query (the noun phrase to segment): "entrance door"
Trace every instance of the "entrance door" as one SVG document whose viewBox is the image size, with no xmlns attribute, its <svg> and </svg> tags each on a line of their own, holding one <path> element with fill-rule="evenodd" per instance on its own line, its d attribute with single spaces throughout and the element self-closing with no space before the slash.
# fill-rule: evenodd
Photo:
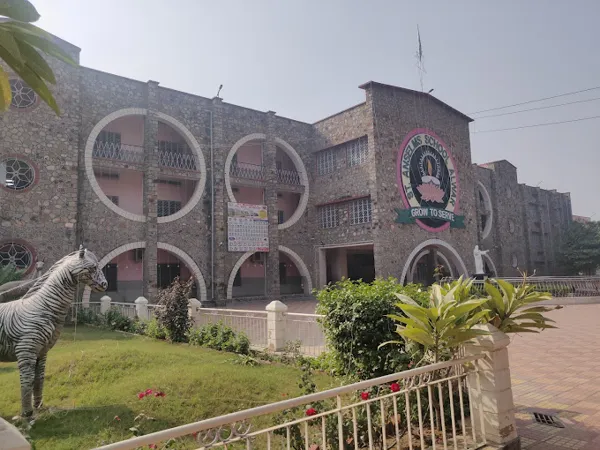
<svg viewBox="0 0 600 450">
<path fill-rule="evenodd" d="M 373 253 L 348 253 L 347 258 L 347 264 L 348 278 L 351 280 L 357 280 L 361 279 L 365 282 L 369 283 L 375 280 L 375 275 L 374 258 Z"/>
</svg>

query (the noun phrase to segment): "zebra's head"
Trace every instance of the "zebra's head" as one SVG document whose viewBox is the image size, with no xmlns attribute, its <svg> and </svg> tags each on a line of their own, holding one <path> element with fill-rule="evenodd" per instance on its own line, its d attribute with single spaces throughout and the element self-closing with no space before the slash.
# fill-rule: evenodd
<svg viewBox="0 0 600 450">
<path fill-rule="evenodd" d="M 89 286 L 94 292 L 104 292 L 108 287 L 108 283 L 101 269 L 98 267 L 99 263 L 97 257 L 91 252 L 81 246 L 79 251 L 74 255 L 71 270 L 74 279 Z"/>
</svg>

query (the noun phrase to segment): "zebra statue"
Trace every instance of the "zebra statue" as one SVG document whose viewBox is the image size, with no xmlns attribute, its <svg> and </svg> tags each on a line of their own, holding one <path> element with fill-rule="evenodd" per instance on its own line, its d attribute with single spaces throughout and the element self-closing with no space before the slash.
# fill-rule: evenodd
<svg viewBox="0 0 600 450">
<path fill-rule="evenodd" d="M 102 292 L 107 289 L 108 283 L 98 265 L 98 258 L 81 246 L 79 250 L 64 257 L 53 265 L 43 276 L 39 278 L 21 299 L 0 304 L 0 362 L 17 362 L 20 375 L 22 416 L 29 417 L 33 414 L 32 399 L 35 409 L 41 407 L 47 353 L 56 343 L 64 326 L 66 316 L 73 301 L 79 283 L 89 286 L 93 291 Z"/>
</svg>

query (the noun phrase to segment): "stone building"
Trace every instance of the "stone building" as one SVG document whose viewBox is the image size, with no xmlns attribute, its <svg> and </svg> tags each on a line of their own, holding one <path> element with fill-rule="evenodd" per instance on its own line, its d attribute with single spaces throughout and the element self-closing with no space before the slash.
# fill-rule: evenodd
<svg viewBox="0 0 600 450">
<path fill-rule="evenodd" d="M 83 67 L 72 67 L 54 59 L 49 61 L 58 79 L 53 91 L 63 114 L 57 117 L 22 81 L 12 74 L 13 105 L 0 119 L 0 264 L 13 263 L 29 271 L 40 260 L 47 266 L 82 243 L 100 257 L 115 301 L 132 301 L 141 294 L 151 299 L 176 276 L 195 279 L 195 294 L 203 303 L 221 305 L 237 299 L 307 297 L 314 289 L 343 277 L 369 279 L 392 276 L 406 282 L 432 283 L 436 267 L 447 276 L 474 275 L 473 249 L 477 244 L 484 252 L 485 269 L 491 276 L 518 276 L 518 270 L 548 274 L 560 274 L 557 252 L 572 215 L 569 195 L 518 184 L 516 168 L 506 161 L 473 166 L 469 135 L 470 118 L 429 94 L 373 82 L 364 83 L 365 102 L 312 124 L 211 99 L 165 88 L 154 81 L 142 82 Z M 76 59 L 80 49 L 57 39 Z"/>
</svg>

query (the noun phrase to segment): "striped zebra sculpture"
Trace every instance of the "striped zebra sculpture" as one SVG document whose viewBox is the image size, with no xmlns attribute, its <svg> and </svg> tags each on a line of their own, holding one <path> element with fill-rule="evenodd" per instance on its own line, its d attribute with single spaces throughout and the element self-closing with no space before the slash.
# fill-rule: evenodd
<svg viewBox="0 0 600 450">
<path fill-rule="evenodd" d="M 22 416 L 29 417 L 33 414 L 33 406 L 38 409 L 41 405 L 47 353 L 56 343 L 64 326 L 66 316 L 73 301 L 79 284 L 87 285 L 94 291 L 102 292 L 107 289 L 108 283 L 98 265 L 98 260 L 94 254 L 81 247 L 79 251 L 74 252 L 64 257 L 56 263 L 42 276 L 38 279 L 21 299 L 0 304 L 0 362 L 17 362 L 20 375 Z"/>
</svg>

